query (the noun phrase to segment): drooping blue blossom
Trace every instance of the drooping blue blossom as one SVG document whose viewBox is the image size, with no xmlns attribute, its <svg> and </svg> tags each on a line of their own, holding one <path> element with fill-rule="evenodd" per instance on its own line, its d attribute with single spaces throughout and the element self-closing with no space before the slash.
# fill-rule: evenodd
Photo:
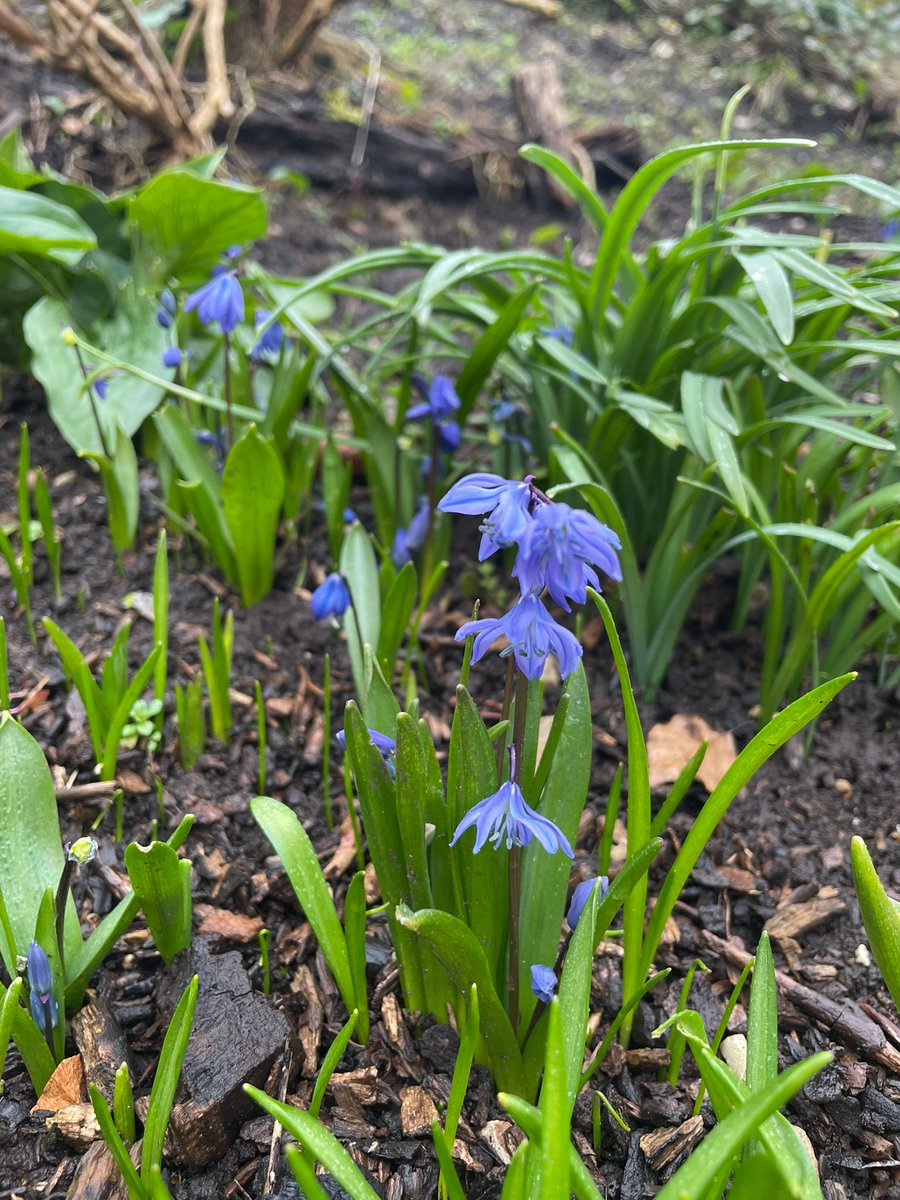
<svg viewBox="0 0 900 1200">
<path fill-rule="evenodd" d="M 458 448 L 461 438 L 461 430 L 454 416 L 460 408 L 461 402 L 449 377 L 439 374 L 435 375 L 429 387 L 421 375 L 415 373 L 411 380 L 423 397 L 423 401 L 410 407 L 405 414 L 408 421 L 431 420 L 438 431 L 441 451 L 452 453 Z"/>
<path fill-rule="evenodd" d="M 535 964 L 530 967 L 531 977 L 531 991 L 538 1000 L 545 1004 L 550 1004 L 555 994 L 558 981 L 555 973 L 552 968 L 541 964 Z"/>
<path fill-rule="evenodd" d="M 373 729 L 367 728 L 371 743 L 381 755 L 391 779 L 395 777 L 395 770 L 394 756 L 396 749 L 396 742 L 388 736 L 384 735 Z M 336 739 L 342 751 L 346 751 L 346 732 L 342 730 L 336 734 Z"/>
<path fill-rule="evenodd" d="M 507 655 L 512 654 L 517 667 L 529 679 L 541 678 L 548 654 L 553 653 L 559 661 L 560 673 L 564 679 L 576 668 L 582 655 L 582 647 L 574 635 L 554 620 L 540 599 L 533 593 L 521 597 L 513 608 L 501 618 L 485 618 L 465 623 L 455 634 L 457 642 L 475 634 L 472 662 L 477 662 L 500 636 L 505 636 L 510 645 L 500 653 Z"/>
<path fill-rule="evenodd" d="M 536 506 L 521 540 L 513 574 L 518 578 L 523 592 L 541 593 L 545 585 L 552 599 L 566 611 L 570 611 L 569 599 L 584 605 L 587 585 L 599 590 L 599 579 L 591 564 L 597 565 L 614 580 L 621 580 L 622 575 L 616 551 L 621 545 L 618 536 L 591 514 L 558 501 Z"/>
<path fill-rule="evenodd" d="M 571 930 L 575 930 L 582 913 L 595 887 L 599 884 L 601 900 L 608 891 L 609 882 L 606 875 L 585 880 L 577 885 L 573 893 L 566 916 L 566 920 Z"/>
<path fill-rule="evenodd" d="M 43 1034 L 57 1025 L 58 1013 L 56 1002 L 52 992 L 53 984 L 51 968 L 45 950 L 33 939 L 26 954 L 27 973 L 30 993 L 29 1000 L 33 1019 Z"/>
<path fill-rule="evenodd" d="M 396 570 L 400 570 L 407 562 L 411 562 L 413 553 L 423 545 L 428 533 L 429 519 L 429 506 L 426 498 L 421 496 L 416 511 L 407 528 L 398 528 L 395 534 L 391 555 L 393 564 Z"/>
<path fill-rule="evenodd" d="M 894 241 L 900 239 L 900 218 L 892 218 L 886 222 L 882 229 L 882 236 L 885 241 Z"/>
<path fill-rule="evenodd" d="M 231 333 L 244 316 L 244 299 L 242 289 L 235 270 L 226 270 L 214 276 L 211 280 L 189 296 L 185 303 L 185 311 L 190 311 L 196 308 L 199 319 L 205 326 L 217 322 L 225 335 Z"/>
<path fill-rule="evenodd" d="M 108 378 L 102 377 L 98 377 L 93 381 L 92 386 L 96 394 L 99 398 L 102 401 L 106 400 L 109 382 Z"/>
<path fill-rule="evenodd" d="M 451 848 L 466 830 L 474 826 L 476 833 L 473 853 L 478 853 L 489 839 L 497 850 L 504 839 L 507 847 L 528 845 L 535 837 L 549 854 L 561 850 L 571 859 L 573 852 L 565 835 L 553 822 L 537 813 L 528 805 L 518 784 L 509 779 L 501 785 L 497 792 L 474 805 L 459 822 L 450 843 Z"/>
<path fill-rule="evenodd" d="M 177 310 L 177 305 L 175 297 L 171 290 L 167 288 L 162 291 L 159 298 L 159 305 L 156 312 L 156 319 L 158 324 L 164 329 L 168 329 L 172 326 Z"/>
<path fill-rule="evenodd" d="M 313 593 L 311 599 L 312 614 L 317 621 L 330 616 L 340 617 L 351 604 L 351 596 L 344 576 L 338 572 L 332 572 L 325 580 Z"/>
<path fill-rule="evenodd" d="M 371 743 L 386 758 L 395 753 L 396 749 L 396 742 L 387 735 L 382 734 L 374 729 L 367 728 Z M 346 735 L 343 729 L 336 734 L 336 739 L 342 750 L 346 750 Z"/>
<path fill-rule="evenodd" d="M 172 346 L 165 349 L 162 355 L 162 361 L 164 366 L 171 369 L 179 367 L 186 356 L 183 351 L 178 346 Z"/>
<path fill-rule="evenodd" d="M 284 330 L 282 325 L 279 321 L 275 321 L 265 329 L 250 352 L 249 357 L 256 362 L 262 360 L 267 356 L 275 356 L 280 352 L 284 339 Z M 257 309 L 255 315 L 255 327 L 258 331 L 269 319 L 271 315 L 270 311 L 265 309 Z"/>
<path fill-rule="evenodd" d="M 531 442 L 520 433 L 515 432 L 508 427 L 517 423 L 527 415 L 527 411 L 522 406 L 511 400 L 498 400 L 491 405 L 490 412 L 491 419 L 500 430 L 500 439 L 506 443 L 518 445 L 525 454 L 530 454 L 532 450 Z"/>
<path fill-rule="evenodd" d="M 485 519 L 480 528 L 483 535 L 479 549 L 479 560 L 484 560 L 497 550 L 515 544 L 524 534 L 528 523 L 529 507 L 534 502 L 530 481 L 512 481 L 491 473 L 473 473 L 453 484 L 438 505 L 439 510 L 467 515 L 485 514 Z"/>
</svg>

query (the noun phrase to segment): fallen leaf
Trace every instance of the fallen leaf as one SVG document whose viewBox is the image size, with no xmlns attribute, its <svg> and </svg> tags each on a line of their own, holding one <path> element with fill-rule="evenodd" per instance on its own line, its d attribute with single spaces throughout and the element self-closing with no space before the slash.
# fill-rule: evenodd
<svg viewBox="0 0 900 1200">
<path fill-rule="evenodd" d="M 55 1113 L 68 1106 L 81 1103 L 84 1095 L 85 1081 L 83 1064 L 80 1054 L 60 1061 L 31 1111 L 47 1111 Z"/>
<path fill-rule="evenodd" d="M 236 913 L 204 904 L 196 904 L 195 910 L 201 918 L 200 933 L 212 933 L 233 941 L 246 944 L 254 940 L 262 929 L 263 921 L 259 918 Z"/>
<path fill-rule="evenodd" d="M 138 774 L 131 770 L 127 769 L 122 769 L 117 774 L 116 780 L 119 785 L 127 794 L 139 795 L 150 794 L 151 788 Z"/>
<path fill-rule="evenodd" d="M 647 743 L 651 789 L 674 781 L 704 740 L 708 743 L 707 751 L 697 775 L 708 791 L 712 791 L 736 758 L 736 748 L 731 732 L 719 732 L 710 727 L 703 718 L 694 714 L 676 714 L 668 723 L 654 725 L 649 732 Z"/>
</svg>

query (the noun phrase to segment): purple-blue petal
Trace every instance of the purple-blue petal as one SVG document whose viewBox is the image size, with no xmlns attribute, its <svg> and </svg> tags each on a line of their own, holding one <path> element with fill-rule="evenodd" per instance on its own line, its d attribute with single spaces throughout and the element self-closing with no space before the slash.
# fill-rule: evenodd
<svg viewBox="0 0 900 1200">
<path fill-rule="evenodd" d="M 531 989 L 536 998 L 543 1003 L 549 1004 L 552 1000 L 557 988 L 557 977 L 552 968 L 541 964 L 535 964 L 530 967 L 531 979 Z"/>
<path fill-rule="evenodd" d="M 339 572 L 333 572 L 326 579 L 313 593 L 311 599 L 312 614 L 317 621 L 330 616 L 340 617 L 351 604 L 351 596 L 345 579 Z"/>
</svg>

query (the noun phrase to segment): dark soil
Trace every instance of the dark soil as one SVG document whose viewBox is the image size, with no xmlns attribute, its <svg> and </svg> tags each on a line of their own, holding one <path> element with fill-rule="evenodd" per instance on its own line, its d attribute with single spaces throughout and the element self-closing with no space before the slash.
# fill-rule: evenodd
<svg viewBox="0 0 900 1200">
<path fill-rule="evenodd" d="M 900 850 L 896 822 L 898 692 L 878 689 L 873 666 L 864 665 L 859 677 L 824 713 L 808 760 L 799 744 L 782 750 L 736 800 L 686 889 L 657 964 L 675 968 L 640 1014 L 633 1052 L 614 1051 L 596 1081 L 629 1122 L 630 1137 L 605 1117 L 596 1174 L 610 1198 L 639 1197 L 660 1180 L 649 1165 L 640 1138 L 688 1119 L 695 1084 L 689 1064 L 677 1090 L 661 1085 L 648 1031 L 676 1009 L 684 972 L 697 954 L 713 969 L 694 983 L 691 998 L 713 1030 L 738 972 L 705 941 L 709 933 L 751 950 L 774 912 L 818 898 L 838 900 L 826 924 L 776 943 L 776 962 L 799 984 L 846 1007 L 864 1001 L 889 1020 L 896 1016 L 876 969 L 858 948 L 864 939 L 849 872 L 848 843 L 853 832 L 866 838 L 889 889 L 900 890 Z M 213 744 L 192 771 L 180 769 L 170 713 L 162 748 L 151 758 L 137 750 L 121 757 L 125 840 L 149 841 L 158 809 L 155 780 L 162 782 L 163 826 L 170 829 L 188 811 L 197 818 L 187 849 L 194 862 L 195 941 L 208 974 L 210 950 L 238 952 L 255 993 L 261 989 L 255 933 L 261 924 L 272 930 L 273 998 L 299 1042 L 289 1072 L 277 1060 L 267 1083 L 271 1093 L 284 1081 L 289 1099 L 308 1103 L 318 1062 L 346 1016 L 280 868 L 248 813 L 258 764 L 252 689 L 261 680 L 268 710 L 267 790 L 295 808 L 326 863 L 338 848 L 340 833 L 325 823 L 321 773 L 323 653 L 333 659 L 332 718 L 337 724 L 351 685 L 342 647 L 328 628 L 309 619 L 308 594 L 295 584 L 301 562 L 311 583 L 328 567 L 323 531 L 315 526 L 288 555 L 272 595 L 248 612 L 177 541 L 173 550 L 170 663 L 172 677 L 183 682 L 198 670 L 197 635 L 208 629 L 214 593 L 235 610 L 234 735 L 230 747 Z M 436 1174 L 427 1127 L 410 1134 L 407 1106 L 428 1097 L 439 1107 L 446 1098 L 454 1055 L 453 1034 L 400 1015 L 384 927 L 370 928 L 373 1031 L 368 1047 L 350 1045 L 324 1103 L 323 1118 L 391 1198 L 433 1196 Z M 84 651 L 104 651 L 124 618 L 123 597 L 150 588 L 156 521 L 148 475 L 141 547 L 117 570 L 105 530 L 102 497 L 95 478 L 62 444 L 37 398 L 24 394 L 0 419 L 0 488 L 13 498 L 19 421 L 28 421 L 34 465 L 46 471 L 63 540 L 64 599 L 55 605 L 39 551 L 34 615 L 51 614 Z M 900 1183 L 900 1080 L 867 1051 L 817 1023 L 781 996 L 782 1066 L 824 1047 L 835 1050 L 835 1065 L 789 1107 L 789 1116 L 809 1133 L 829 1197 L 889 1196 Z M 730 581 L 726 569 L 711 576 L 658 699 L 643 708 L 645 728 L 678 712 L 697 713 L 744 744 L 750 737 L 760 649 L 756 635 L 725 632 Z M 92 762 L 79 705 L 66 693 L 55 652 L 41 629 L 34 648 L 6 586 L 2 608 L 9 629 L 11 684 L 20 699 L 40 689 L 24 719 L 63 781 L 89 782 Z M 107 958 L 94 986 L 122 1026 L 145 1092 L 164 1028 L 156 998 L 167 1013 L 193 965 L 177 962 L 168 972 L 139 928 Z M 48 1128 L 13 1052 L 0 1105 L 1 1194 L 64 1196 L 83 1153 Z M 194 1169 L 170 1163 L 175 1197 L 293 1195 L 280 1164 L 276 1192 L 264 1191 L 272 1124 L 252 1115 L 216 1162 Z M 590 799 L 577 849 L 576 872 L 592 869 L 611 774 L 626 752 L 624 724 L 608 648 L 600 641 L 586 656 L 599 734 Z M 464 1113 L 468 1196 L 498 1196 L 509 1129 L 483 1072 L 476 1071 Z M 454 595 L 426 622 L 425 643 L 435 682 L 422 704 L 437 729 L 445 721 L 460 654 L 450 639 L 468 598 Z M 89 874 L 81 915 L 91 922 L 110 908 L 124 869 L 111 811 L 98 826 L 101 866 Z M 621 1000 L 615 945 L 605 943 L 597 959 L 594 1004 L 601 1034 Z M 102 805 L 60 800 L 61 830 L 67 839 L 87 831 Z M 684 835 L 704 795 L 701 789 L 675 818 L 664 859 Z M 590 1105 L 577 1106 L 576 1135 L 590 1163 Z M 147 653 L 151 627 L 132 613 L 134 655 Z M 223 912 L 246 918 L 242 927 L 214 934 Z M 473 681 L 482 703 L 492 699 L 486 673 Z M 331 880 L 340 896 L 355 866 L 349 864 Z M 340 824 L 344 804 L 336 771 L 331 782 Z M 739 1030 L 747 1012 L 739 1005 L 730 1028 Z M 15 519 L 9 500 L 0 520 Z"/>
</svg>

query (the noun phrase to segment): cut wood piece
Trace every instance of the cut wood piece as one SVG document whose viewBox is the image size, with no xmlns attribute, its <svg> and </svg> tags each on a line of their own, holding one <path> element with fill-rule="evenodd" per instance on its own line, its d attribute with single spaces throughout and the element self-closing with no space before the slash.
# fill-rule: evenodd
<svg viewBox="0 0 900 1200">
<path fill-rule="evenodd" d="M 127 1043 L 122 1027 L 105 1000 L 98 996 L 90 1003 L 85 1005 L 70 1021 L 70 1028 L 81 1053 L 86 1081 L 95 1085 L 111 1107 L 113 1102 L 116 1071 L 123 1062 L 127 1064 L 133 1082 L 134 1074 Z"/>
<path fill-rule="evenodd" d="M 663 1171 L 671 1164 L 686 1157 L 702 1137 L 704 1128 L 702 1116 L 698 1114 L 689 1118 L 677 1127 L 664 1127 L 650 1132 L 641 1136 L 638 1142 L 654 1171 Z"/>
<path fill-rule="evenodd" d="M 575 151 L 562 101 L 561 90 L 555 64 L 547 59 L 539 62 L 525 64 L 513 73 L 512 80 L 514 102 L 525 139 L 538 144 L 555 153 L 582 176 L 587 155 Z M 524 171 L 529 188 L 536 197 L 551 197 L 567 210 L 574 210 L 576 201 L 562 184 L 535 165 L 525 164 Z"/>
</svg>

